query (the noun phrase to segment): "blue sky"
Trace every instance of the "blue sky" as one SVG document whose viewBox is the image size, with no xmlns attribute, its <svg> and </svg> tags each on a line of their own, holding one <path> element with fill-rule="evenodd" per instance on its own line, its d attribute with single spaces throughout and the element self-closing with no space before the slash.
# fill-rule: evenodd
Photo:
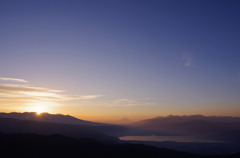
<svg viewBox="0 0 240 158">
<path fill-rule="evenodd" d="M 176 0 L 161 1 L 153 0 L 146 1 L 134 0 L 113 0 L 51 1 L 25 1 L 1 0 L 0 5 L 0 77 L 22 79 L 29 81 L 27 86 L 47 87 L 51 89 L 60 89 L 71 95 L 88 95 L 102 96 L 87 102 L 79 100 L 69 101 L 62 103 L 51 112 L 69 113 L 76 115 L 100 115 L 115 115 L 122 117 L 135 115 L 147 117 L 158 115 L 177 114 L 193 114 L 198 113 L 220 115 L 240 115 L 235 111 L 240 109 L 240 37 L 240 2 L 236 0 L 200 0 L 184 0 L 180 1 Z M 14 110 L 15 106 L 2 103 L 2 111 Z M 117 106 L 104 106 L 116 103 Z M 11 108 L 6 110 L 6 105 Z M 129 110 L 129 114 L 124 113 Z"/>
</svg>

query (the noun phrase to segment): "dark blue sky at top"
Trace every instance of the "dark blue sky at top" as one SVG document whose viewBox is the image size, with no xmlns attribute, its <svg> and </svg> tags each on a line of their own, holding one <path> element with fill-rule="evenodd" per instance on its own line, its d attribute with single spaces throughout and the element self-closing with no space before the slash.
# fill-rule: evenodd
<svg viewBox="0 0 240 158">
<path fill-rule="evenodd" d="M 167 0 L 163 1 L 157 0 L 78 0 L 34 1 L 24 1 L 0 0 L 0 75 L 6 77 L 23 78 L 39 84 L 57 87 L 80 93 L 100 93 L 110 97 L 121 98 L 129 97 L 134 99 L 145 98 L 152 98 L 157 102 L 167 104 L 194 104 L 203 105 L 220 104 L 237 106 L 240 102 L 240 1 L 236 0 Z M 186 67 L 183 55 L 191 59 L 191 64 Z"/>
</svg>

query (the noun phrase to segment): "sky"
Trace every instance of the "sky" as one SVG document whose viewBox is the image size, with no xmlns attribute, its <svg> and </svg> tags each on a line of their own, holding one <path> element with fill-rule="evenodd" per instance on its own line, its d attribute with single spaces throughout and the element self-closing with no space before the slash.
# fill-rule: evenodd
<svg viewBox="0 0 240 158">
<path fill-rule="evenodd" d="M 234 0 L 112 0 L 0 0 L 0 111 L 5 112 L 20 111 L 18 112 L 31 111 L 68 114 L 84 119 L 98 121 L 117 120 L 125 117 L 131 120 L 139 120 L 158 116 L 199 114 L 208 115 L 221 115 L 240 116 L 240 7 L 240 1 Z"/>
</svg>

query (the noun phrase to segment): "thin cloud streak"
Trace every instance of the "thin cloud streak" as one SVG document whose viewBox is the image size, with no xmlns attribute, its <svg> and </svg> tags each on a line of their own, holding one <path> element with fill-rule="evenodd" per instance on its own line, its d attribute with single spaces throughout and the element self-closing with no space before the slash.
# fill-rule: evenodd
<svg viewBox="0 0 240 158">
<path fill-rule="evenodd" d="M 112 102 L 116 105 L 119 105 L 130 106 L 134 106 L 138 105 L 138 102 L 136 100 L 124 98 L 120 98 L 122 99 L 117 99 Z"/>
<path fill-rule="evenodd" d="M 34 87 L 21 85 L 11 84 L 0 84 L 0 93 L 1 91 L 12 92 L 44 92 L 55 93 L 64 92 L 61 90 L 56 90 L 40 87 Z"/>
<path fill-rule="evenodd" d="M 23 79 L 13 78 L 8 78 L 0 77 L 0 80 L 5 81 L 11 81 L 18 82 L 27 83 L 29 82 Z"/>
<path fill-rule="evenodd" d="M 127 107 L 144 106 L 152 106 L 156 105 L 156 103 L 149 100 L 148 101 L 140 99 L 140 100 L 125 98 L 121 98 L 117 99 L 109 100 L 102 101 L 100 100 L 97 102 L 90 102 L 93 104 L 90 104 L 94 106 L 98 105 L 96 106 L 107 107 Z"/>
<path fill-rule="evenodd" d="M 94 99 L 104 96 L 102 95 L 84 95 L 80 96 L 76 96 L 77 98 L 82 99 L 86 99 L 86 100 L 90 99 Z"/>
<path fill-rule="evenodd" d="M 17 105 L 21 107 L 22 106 L 28 106 L 33 105 L 33 106 L 39 103 L 43 104 L 44 105 L 39 105 L 37 106 L 42 106 L 46 105 L 47 102 L 49 106 L 54 105 L 60 105 L 59 102 L 71 100 L 92 100 L 102 96 L 103 95 L 68 95 L 63 92 L 65 91 L 59 90 L 51 89 L 43 87 L 34 87 L 26 85 L 10 84 L 0 84 L 0 104 L 5 105 L 11 106 L 15 106 Z M 11 80 L 5 80 L 6 78 L 3 79 L 6 81 L 13 81 Z"/>
<path fill-rule="evenodd" d="M 0 95 L 2 98 L 5 94 L 5 97 L 9 97 L 14 96 L 14 97 L 18 96 L 19 97 L 26 96 L 30 98 L 38 98 L 50 100 L 66 100 L 79 99 L 90 100 L 88 99 L 93 99 L 103 96 L 101 95 L 66 95 L 61 93 L 63 92 L 62 90 L 58 90 L 50 89 L 42 87 L 33 87 L 20 85 L 4 84 L 0 84 Z"/>
</svg>

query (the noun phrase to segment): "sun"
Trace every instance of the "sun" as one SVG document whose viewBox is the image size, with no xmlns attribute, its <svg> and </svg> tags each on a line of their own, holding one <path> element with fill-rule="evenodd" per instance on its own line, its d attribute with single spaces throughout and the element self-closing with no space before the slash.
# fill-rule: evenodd
<svg viewBox="0 0 240 158">
<path fill-rule="evenodd" d="M 40 106 L 35 106 L 31 109 L 39 115 L 41 115 L 41 113 L 46 112 L 46 109 L 44 107 Z"/>
<path fill-rule="evenodd" d="M 57 104 L 53 102 L 41 101 L 32 100 L 30 101 L 26 104 L 25 111 L 34 112 L 38 115 L 42 115 L 41 114 L 46 112 L 47 113 L 51 113 L 53 111 L 53 107 L 57 105 Z"/>
<path fill-rule="evenodd" d="M 39 111 L 36 111 L 37 115 L 40 115 L 44 112 Z"/>
<path fill-rule="evenodd" d="M 30 103 L 29 110 L 29 111 L 36 112 L 37 115 L 41 115 L 41 113 L 46 112 L 50 111 L 49 110 L 49 107 L 45 104 L 41 102 L 35 102 L 31 104 Z"/>
</svg>

